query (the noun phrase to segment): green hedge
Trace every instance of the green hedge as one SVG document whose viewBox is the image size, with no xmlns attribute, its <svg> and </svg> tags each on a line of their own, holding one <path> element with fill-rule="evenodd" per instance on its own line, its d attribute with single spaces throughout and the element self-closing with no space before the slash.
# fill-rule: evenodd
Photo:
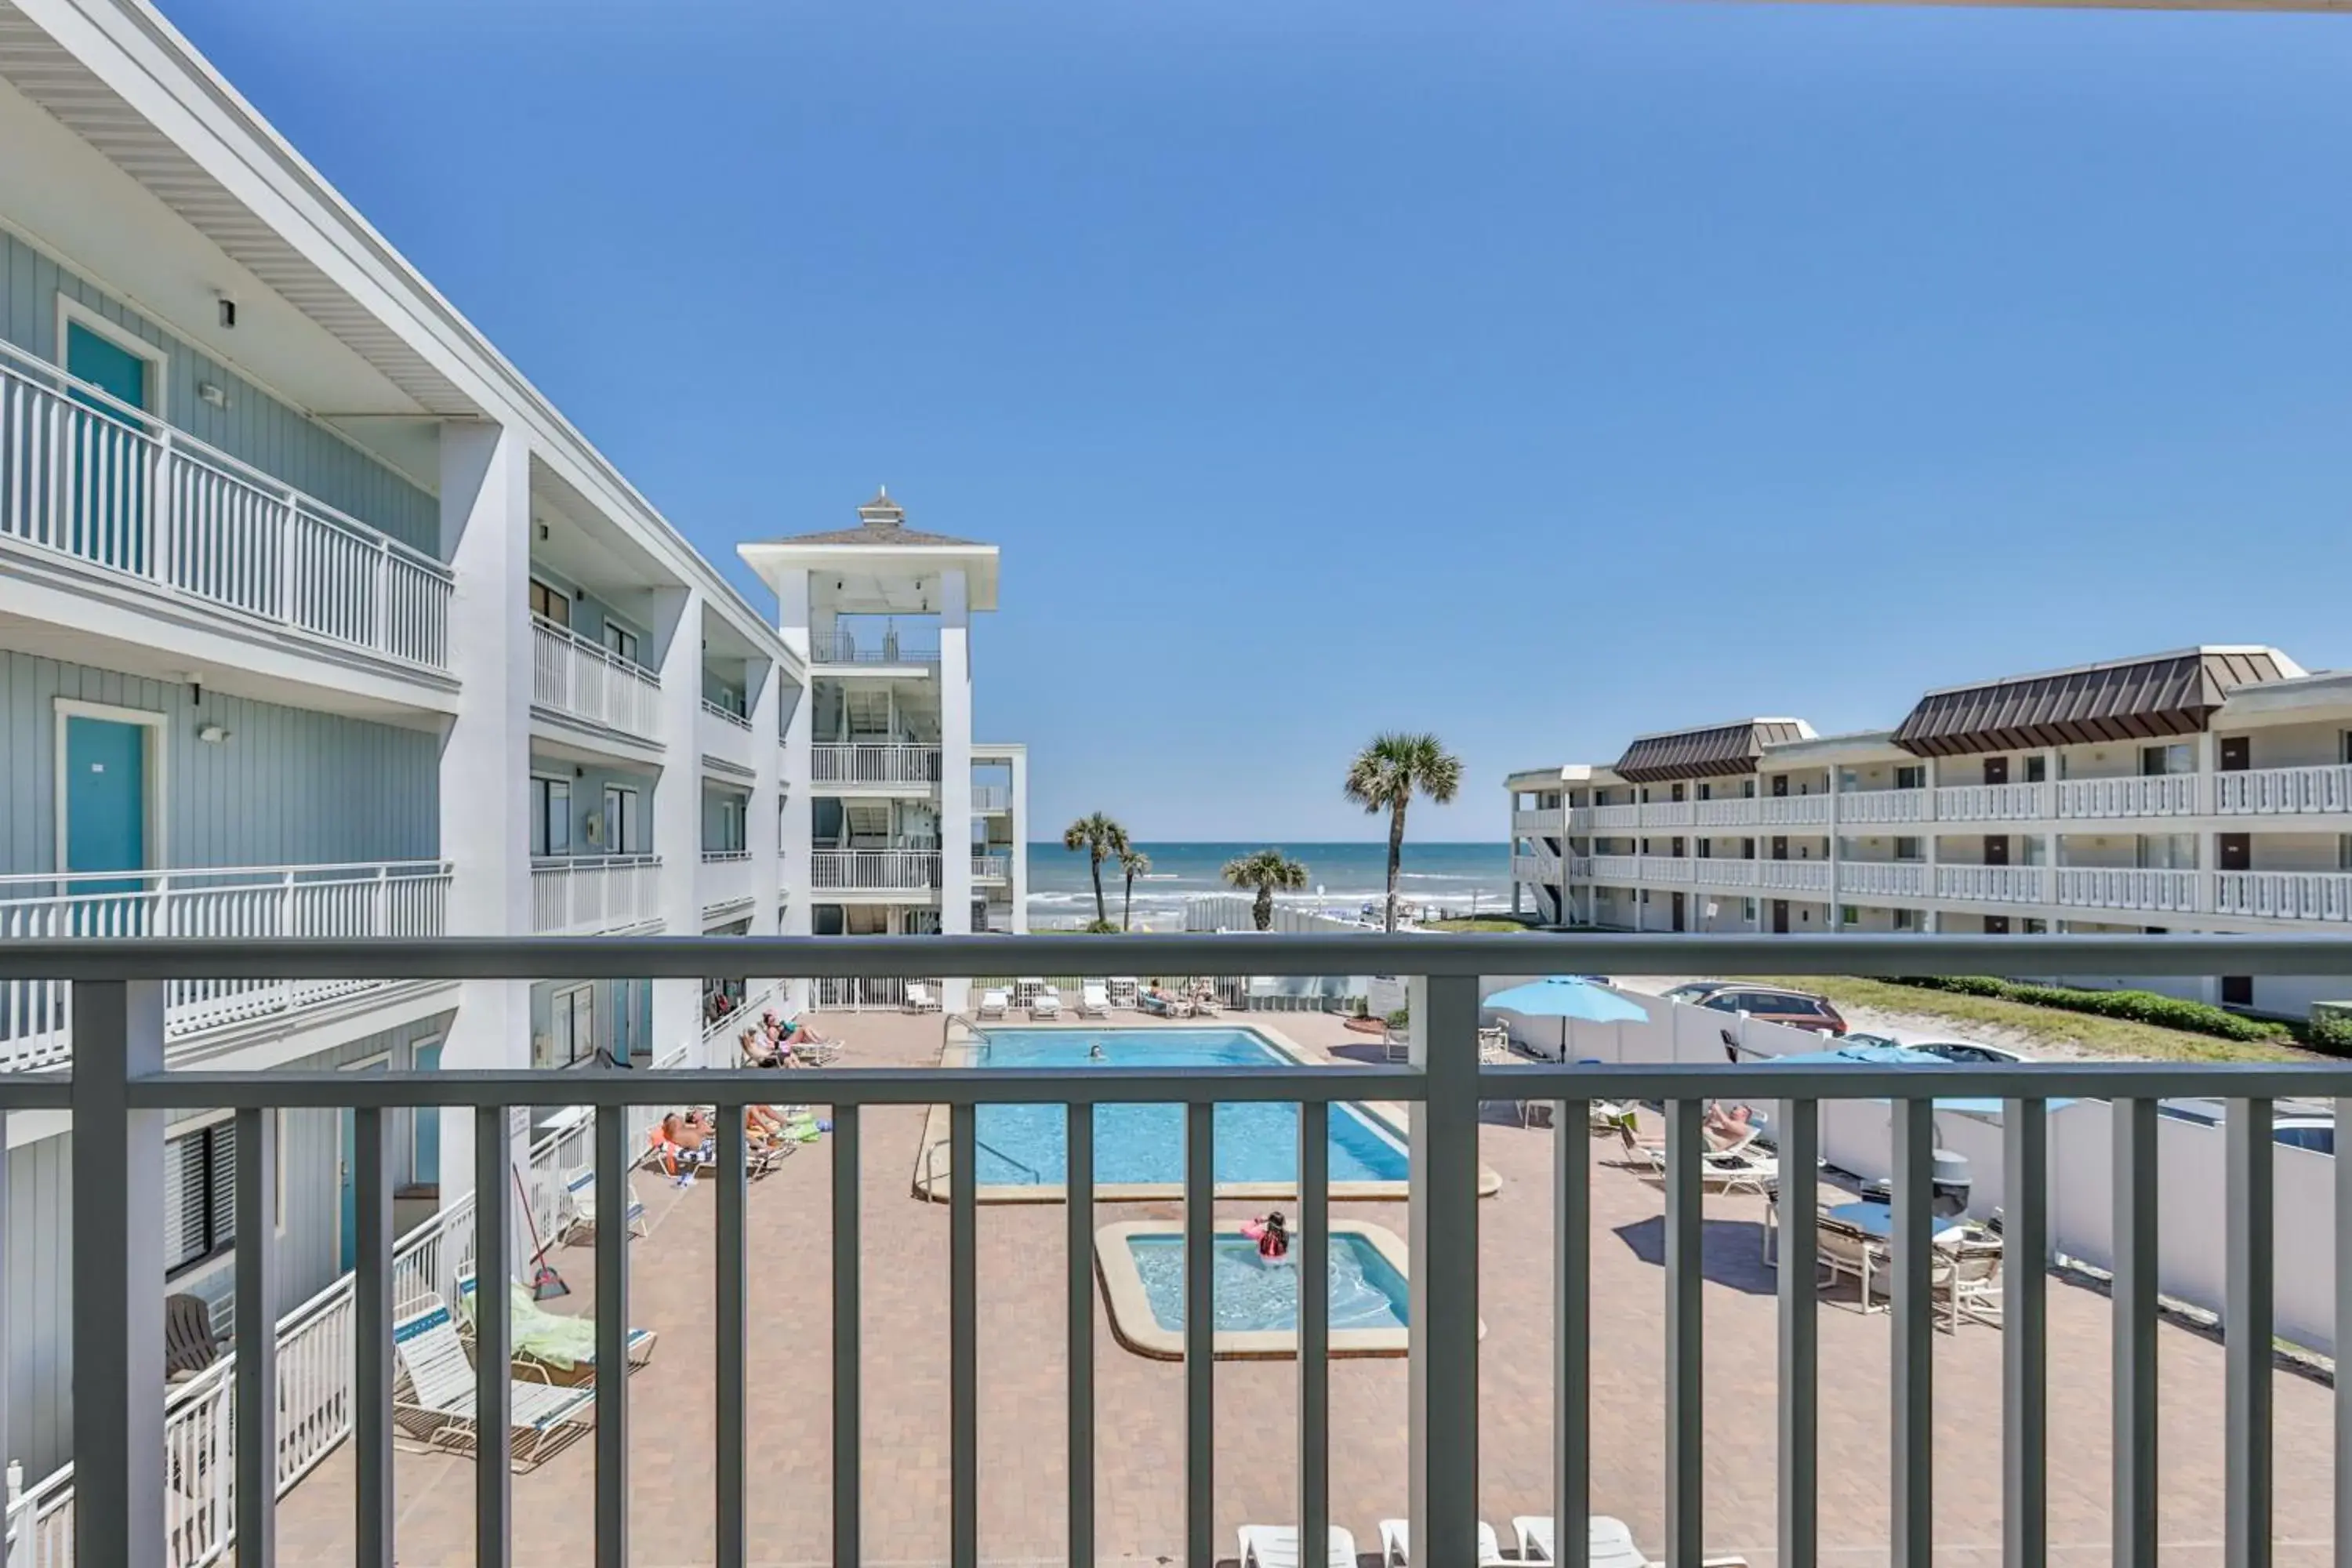
<svg viewBox="0 0 2352 1568">
<path fill-rule="evenodd" d="M 1895 977 L 1895 984 L 2102 1016 L 2241 1041 L 2292 1039 L 2295 1030 L 2284 1022 L 2250 1018 L 2211 1005 L 2139 990 L 2091 990 L 2010 981 L 1986 976 Z M 2352 1026 L 2347 1026 L 2347 1047 L 2352 1048 Z"/>
<path fill-rule="evenodd" d="M 2315 1047 L 2338 1056 L 2352 1056 L 2352 1013 L 2345 1012 L 2341 1004 L 2316 1004 L 2314 1008 L 2308 1028 L 2308 1042 Z"/>
</svg>

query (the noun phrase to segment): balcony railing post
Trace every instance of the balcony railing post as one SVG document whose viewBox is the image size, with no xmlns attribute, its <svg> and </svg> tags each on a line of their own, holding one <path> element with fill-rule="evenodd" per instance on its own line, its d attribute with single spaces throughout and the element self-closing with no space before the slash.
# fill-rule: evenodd
<svg viewBox="0 0 2352 1568">
<path fill-rule="evenodd" d="M 352 1286 L 353 1380 L 351 1422 L 355 1491 L 355 1568 L 394 1568 L 395 1558 L 395 1501 L 392 1440 L 395 1359 L 393 1340 L 394 1236 L 385 1111 L 377 1107 L 361 1107 L 353 1116 L 355 1266 Z M 427 1108 L 416 1115 L 438 1115 Z"/>
<path fill-rule="evenodd" d="M 1475 976 L 1423 977 L 1415 984 L 1412 1053 L 1423 1079 L 1426 1097 L 1411 1119 L 1410 1222 L 1417 1255 L 1410 1284 L 1409 1480 L 1412 1526 L 1424 1559 L 1443 1563 L 1476 1537 L 1478 1467 L 1479 1065 L 1475 1035 L 1480 1006 Z M 1319 1560 L 1324 1545 L 1315 1542 L 1307 1549 Z"/>
<path fill-rule="evenodd" d="M 164 1495 L 163 1315 L 157 1261 L 164 1252 L 163 1110 L 131 1108 L 129 1082 L 163 1071 L 163 986 L 155 981 L 77 983 L 73 992 L 72 1147 L 73 1405 L 78 1561 L 126 1568 L 163 1568 L 166 1559 L 162 1501 Z"/>
<path fill-rule="evenodd" d="M 2047 1101 L 2010 1098 L 2003 1104 L 2004 1279 L 2003 1289 L 2003 1560 L 2008 1568 L 2042 1568 L 2047 1560 L 2047 1370 L 2046 1303 L 2049 1249 Z"/>
<path fill-rule="evenodd" d="M 239 1568 L 275 1568 L 278 1394 L 277 1316 L 278 1274 L 274 1203 L 278 1150 L 275 1111 L 247 1107 L 237 1110 L 235 1119 L 235 1430 L 234 1500 L 235 1559 Z"/>
<path fill-rule="evenodd" d="M 2273 1529 L 2273 1105 L 2269 1100 L 2232 1100 L 2225 1119 L 2227 1180 L 2225 1332 L 2226 1382 L 2225 1563 L 2228 1568 L 2270 1568 Z"/>
<path fill-rule="evenodd" d="M 2112 1277 L 2113 1316 L 2113 1562 L 2116 1568 L 2153 1568 L 2157 1562 L 2158 1458 L 2157 1390 L 2158 1265 L 2158 1120 L 2156 1100 L 2120 1098 L 2113 1102 L 2114 1256 Z"/>
</svg>

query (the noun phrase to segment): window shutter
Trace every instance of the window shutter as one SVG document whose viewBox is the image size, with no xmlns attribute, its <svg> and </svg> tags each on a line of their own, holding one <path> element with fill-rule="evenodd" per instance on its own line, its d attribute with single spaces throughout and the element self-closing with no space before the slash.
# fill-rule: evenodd
<svg viewBox="0 0 2352 1568">
<path fill-rule="evenodd" d="M 215 1124 L 208 1131 L 212 1140 L 210 1247 L 215 1248 L 234 1244 L 236 1217 L 236 1154 L 235 1122 Z"/>
</svg>

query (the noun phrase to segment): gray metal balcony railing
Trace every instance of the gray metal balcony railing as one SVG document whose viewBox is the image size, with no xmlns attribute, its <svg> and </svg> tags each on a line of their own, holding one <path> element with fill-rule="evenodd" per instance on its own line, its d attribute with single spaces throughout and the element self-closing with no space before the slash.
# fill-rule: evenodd
<svg viewBox="0 0 2352 1568">
<path fill-rule="evenodd" d="M 1893 1101 L 1890 1561 L 1929 1568 L 1935 1491 L 1934 1099 L 2002 1100 L 2005 1244 L 2019 1259 L 2003 1302 L 2001 1558 L 2032 1568 L 2049 1561 L 2047 1282 L 2050 1100 L 2110 1100 L 2115 1156 L 2111 1473 L 2115 1562 L 2152 1565 L 2158 1549 L 2158 1100 L 2180 1096 L 2228 1100 L 2224 1538 L 2230 1563 L 2267 1564 L 2272 1533 L 2273 1100 L 2335 1096 L 2352 1116 L 2352 1067 L 2065 1063 L 1921 1068 L 1693 1065 L 1481 1064 L 1480 976 L 1540 971 L 1923 973 L 1989 971 L 2352 975 L 2352 942 L 2324 937 L 1462 937 L 1137 935 L 1026 938 L 1024 966 L 1081 976 L 1136 972 L 1415 975 L 1411 1065 L 1093 1070 L 959 1068 L 812 1069 L 795 1092 L 831 1108 L 832 1561 L 861 1562 L 862 1110 L 945 1102 L 953 1169 L 971 1171 L 981 1104 L 1058 1102 L 1067 1112 L 1067 1520 L 1072 1562 L 1095 1560 L 1094 1105 L 1139 1102 L 1185 1105 L 1184 1542 L 1169 1554 L 1202 1568 L 1215 1561 L 1212 1111 L 1219 1102 L 1294 1103 L 1299 1111 L 1296 1264 L 1305 1282 L 1325 1278 L 1329 1104 L 1369 1098 L 1406 1103 L 1410 1115 L 1409 1518 L 1420 1542 L 1471 1542 L 1478 1524 L 1481 1100 L 1554 1101 L 1554 1505 L 1564 1563 L 1582 1562 L 1593 1464 L 1591 1100 L 1664 1101 L 1666 1561 L 1696 1564 L 1706 1528 L 1702 1330 L 1702 1111 L 1707 1097 L 1774 1090 L 1780 1152 L 1778 1561 L 1812 1563 L 1819 1542 L 1820 1363 L 1813 1264 L 1822 1100 Z M 844 981 L 986 972 L 1006 955 L 1001 938 L 654 938 L 285 942 L 39 941 L 0 945 L 0 978 L 74 984 L 74 1073 L 0 1075 L 0 1112 L 71 1111 L 75 1537 L 79 1563 L 157 1568 L 169 1562 L 161 1291 L 166 1117 L 189 1104 L 235 1110 L 237 1232 L 234 1416 L 216 1439 L 234 1463 L 236 1560 L 273 1560 L 279 1367 L 271 1300 L 276 1109 L 353 1110 L 357 1229 L 351 1435 L 357 1500 L 356 1563 L 391 1568 L 394 1248 L 389 1113 L 411 1106 L 474 1110 L 477 1193 L 509 1192 L 509 1110 L 546 1098 L 544 1075 L 521 1071 L 165 1073 L 164 992 L 180 978 L 698 978 L 719 969 Z M 701 1420 L 662 1424 L 666 1441 L 713 1441 L 718 1563 L 748 1562 L 747 1181 L 740 1106 L 772 1095 L 772 1074 L 584 1069 L 565 1074 L 562 1098 L 593 1107 L 598 1211 L 627 1212 L 631 1107 L 717 1102 L 716 1372 Z M 949 1227 L 949 1562 L 971 1568 L 980 1561 L 977 1184 L 954 1182 Z M 511 1562 L 509 1321 L 489 1311 L 477 1322 L 477 1562 Z M 1329 1523 L 1328 1299 L 1315 1284 L 1299 1290 L 1297 1521 L 1318 1542 Z M 624 1377 L 594 1384 L 595 1563 L 629 1561 L 631 1418 Z M 597 1363 L 627 1363 L 629 1227 L 611 1223 L 595 1234 Z M 2338 1339 L 2352 1331 L 2352 1200 L 2336 1207 Z M 504 1200 L 475 1213 L 477 1256 L 509 1257 L 518 1222 Z M 2335 1468 L 2336 1560 L 2352 1562 L 2352 1452 Z"/>
</svg>

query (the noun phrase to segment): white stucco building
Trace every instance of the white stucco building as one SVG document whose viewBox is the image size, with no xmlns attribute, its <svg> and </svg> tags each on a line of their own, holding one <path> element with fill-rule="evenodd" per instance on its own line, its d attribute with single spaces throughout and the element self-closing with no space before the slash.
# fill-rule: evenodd
<svg viewBox="0 0 2352 1568">
<path fill-rule="evenodd" d="M 883 506 L 852 541 L 804 541 L 749 552 L 787 595 L 781 626 L 747 601 L 511 363 L 141 0 L 25 0 L 0 5 L 0 941 L 57 936 L 336 937 L 1019 928 L 1024 752 L 971 741 L 968 617 L 995 605 L 995 550 L 911 533 Z M 581 984 L 175 983 L 166 1020 L 173 1065 L 385 1071 L 537 1067 L 548 1071 L 546 1101 L 511 1129 L 541 1230 L 572 1170 L 543 1157 L 564 1101 L 562 1068 L 603 1058 L 669 1065 L 735 1059 L 731 1030 L 705 1031 L 702 984 L 618 977 Z M 7 1117 L 0 1452 L 37 1479 L 58 1462 L 70 1418 L 68 1282 L 42 1247 L 71 1210 L 69 1135 L 61 1113 Z M 280 1310 L 330 1288 L 352 1260 L 352 1120 L 323 1110 L 281 1115 Z M 236 1247 L 226 1113 L 195 1109 L 170 1124 L 164 1290 L 226 1309 Z M 391 1135 L 404 1236 L 472 1211 L 473 1113 L 399 1111 Z M 0 1071 L 70 1061 L 70 988 L 0 982 Z M 872 616 L 929 621 L 920 647 L 865 630 Z M 718 520 L 740 537 L 769 522 Z"/>
<path fill-rule="evenodd" d="M 809 669 L 806 697 L 787 717 L 783 756 L 791 776 L 807 781 L 804 799 L 786 804 L 782 837 L 786 877 L 807 895 L 792 907 L 790 930 L 818 934 L 919 934 L 1025 931 L 1027 758 L 1024 746 L 973 740 L 971 636 L 974 616 L 997 608 L 998 548 L 913 528 L 886 489 L 859 509 L 856 526 L 741 545 L 739 552 L 777 593 L 780 637 Z M 898 1005 L 902 987 L 835 982 L 819 999 L 831 1005 Z M 950 1008 L 963 1005 L 964 980 L 944 977 Z"/>
<path fill-rule="evenodd" d="M 2275 647 L 2209 646 L 1937 689 L 1888 729 L 1821 737 L 1799 719 L 1744 719 L 1638 736 L 1612 763 L 1555 766 L 1510 775 L 1515 900 L 1546 921 L 1644 931 L 2043 932 L 2352 931 L 2352 673 L 2308 672 Z M 2297 1016 L 2342 987 L 2293 977 L 2215 976 L 2166 987 L 2232 1005 Z"/>
</svg>

